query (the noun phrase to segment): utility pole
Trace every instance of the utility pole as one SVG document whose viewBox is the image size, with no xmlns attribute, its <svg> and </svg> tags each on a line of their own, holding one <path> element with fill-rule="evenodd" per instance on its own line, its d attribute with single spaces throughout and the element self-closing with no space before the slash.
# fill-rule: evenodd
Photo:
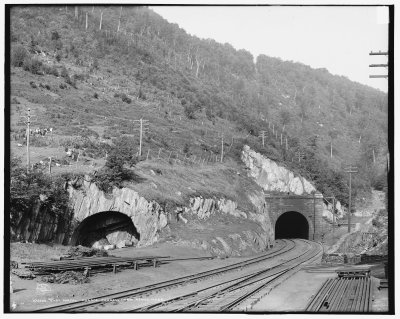
<svg viewBox="0 0 400 319">
<path fill-rule="evenodd" d="M 372 149 L 373 153 L 373 162 L 375 165 L 376 160 L 375 159 L 375 153 L 374 148 Z"/>
<path fill-rule="evenodd" d="M 148 120 L 143 120 L 142 117 L 139 121 L 140 125 L 140 133 L 139 150 L 139 158 L 142 154 L 142 144 L 143 132 L 149 128 L 147 127 L 146 127 Z M 134 120 L 135 123 L 137 120 Z"/>
<path fill-rule="evenodd" d="M 102 25 L 103 11 L 101 11 L 101 15 L 100 19 L 99 30 L 103 29 L 102 28 Z"/>
<path fill-rule="evenodd" d="M 140 137 L 139 152 L 139 157 L 141 156 L 142 144 L 142 137 L 143 125 L 143 121 L 144 120 L 140 119 Z"/>
<path fill-rule="evenodd" d="M 285 140 L 286 138 L 286 152 L 288 149 L 288 141 L 286 136 Z"/>
<path fill-rule="evenodd" d="M 351 229 L 351 191 L 352 173 L 356 173 L 358 172 L 357 167 L 351 165 L 345 168 L 345 172 L 349 173 L 349 201 L 348 218 L 348 233 L 350 233 Z"/>
<path fill-rule="evenodd" d="M 121 17 L 122 13 L 122 5 L 120 8 L 120 12 L 118 24 L 117 32 L 119 32 L 120 28 Z"/>
<path fill-rule="evenodd" d="M 31 117 L 32 117 L 30 112 L 31 110 L 29 107 L 27 110 L 27 115 L 23 117 L 26 119 L 27 130 L 26 131 L 26 137 L 27 149 L 26 147 L 27 155 L 27 173 L 29 173 L 29 170 L 31 166 L 30 163 L 30 131 Z"/>
<path fill-rule="evenodd" d="M 30 138 L 30 108 L 28 108 L 27 121 L 27 171 L 29 174 L 30 162 L 30 152 L 29 148 Z"/>
<path fill-rule="evenodd" d="M 297 150 L 295 154 L 297 158 L 298 156 L 298 160 L 300 163 L 301 159 L 303 159 L 305 155 L 304 152 L 303 152 L 299 150 L 298 151 Z"/>
<path fill-rule="evenodd" d="M 224 150 L 224 137 L 222 134 L 221 139 L 221 163 L 223 162 Z"/>
<path fill-rule="evenodd" d="M 89 29 L 88 28 L 88 14 L 86 11 L 86 17 L 85 30 Z"/>
<path fill-rule="evenodd" d="M 262 139 L 262 144 L 264 148 L 265 144 L 265 140 L 266 134 L 267 132 L 263 130 L 264 131 L 260 131 L 260 133 L 259 137 L 263 138 Z"/>
</svg>

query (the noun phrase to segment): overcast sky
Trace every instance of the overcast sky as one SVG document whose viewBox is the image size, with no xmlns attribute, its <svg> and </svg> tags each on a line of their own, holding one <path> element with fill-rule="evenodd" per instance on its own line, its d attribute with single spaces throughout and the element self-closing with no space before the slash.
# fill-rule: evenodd
<svg viewBox="0 0 400 319">
<path fill-rule="evenodd" d="M 167 7 L 150 7 L 155 11 L 170 22 L 176 23 L 190 34 L 195 35 L 200 38 L 211 38 L 222 43 L 229 43 L 237 49 L 246 49 L 255 56 L 262 54 L 296 62 L 300 62 L 315 68 L 326 68 L 331 73 L 345 76 L 352 80 L 374 87 L 387 92 L 387 79 L 369 79 L 369 74 L 384 74 L 388 71 L 383 68 L 369 69 L 368 65 L 372 63 L 387 63 L 387 57 L 369 56 L 369 51 L 388 51 L 388 9 L 384 7 L 354 7 L 350 6 L 332 7 L 304 7 L 299 6 L 287 7 L 277 6 L 261 7 L 257 6 L 241 7 L 195 7 L 169 6 Z"/>
</svg>

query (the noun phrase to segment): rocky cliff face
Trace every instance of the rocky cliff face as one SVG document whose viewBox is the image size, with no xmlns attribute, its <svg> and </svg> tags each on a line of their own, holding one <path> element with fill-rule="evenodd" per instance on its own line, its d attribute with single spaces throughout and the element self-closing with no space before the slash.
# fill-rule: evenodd
<svg viewBox="0 0 400 319">
<path fill-rule="evenodd" d="M 279 165 L 275 162 L 252 150 L 246 145 L 243 150 L 242 155 L 242 160 L 249 170 L 249 174 L 256 182 L 256 183 L 266 191 L 273 192 L 275 191 L 285 193 L 289 192 L 296 195 L 311 194 L 317 191 L 316 189 L 311 183 L 301 176 L 294 176 L 294 173 L 284 167 Z"/>
<path fill-rule="evenodd" d="M 250 200 L 253 204 L 254 210 L 245 212 L 239 209 L 235 201 L 224 198 L 204 198 L 200 196 L 192 198 L 182 207 L 167 211 L 157 202 L 147 200 L 135 191 L 128 188 L 116 189 L 110 194 L 106 194 L 97 188 L 86 176 L 84 181 L 79 183 L 71 183 L 68 187 L 70 198 L 70 210 L 63 216 L 56 216 L 50 211 L 44 208 L 39 198 L 37 205 L 21 217 L 18 228 L 14 232 L 14 238 L 34 242 L 51 242 L 67 244 L 77 244 L 76 239 L 82 234 L 90 239 L 92 244 L 98 245 L 119 244 L 124 241 L 128 241 L 137 246 L 147 246 L 170 237 L 174 238 L 173 243 L 187 245 L 207 250 L 216 255 L 248 255 L 266 250 L 273 245 L 274 235 L 269 215 L 265 210 L 264 199 L 261 191 L 248 194 Z M 135 229 L 135 234 L 126 228 L 126 220 L 131 221 Z M 94 232 L 94 236 L 85 234 L 90 231 Z"/>
<path fill-rule="evenodd" d="M 244 212 L 238 209 L 234 201 L 223 198 L 217 199 L 197 197 L 191 198 L 187 206 L 166 212 L 157 202 L 147 200 L 139 195 L 136 191 L 126 188 L 114 189 L 112 194 L 107 195 L 100 191 L 95 184 L 85 181 L 80 189 L 69 188 L 71 203 L 74 214 L 74 221 L 77 225 L 89 217 L 101 212 L 119 212 L 129 217 L 140 235 L 137 246 L 147 246 L 155 243 L 162 238 L 166 238 L 172 234 L 179 239 L 179 243 L 205 249 L 217 255 L 239 255 L 262 251 L 273 245 L 273 235 L 272 226 L 268 216 L 263 210 L 262 193 L 253 195 L 252 201 L 257 209 L 257 212 Z M 203 239 L 201 235 L 192 230 L 199 220 L 205 223 L 212 221 L 209 230 L 213 231 Z M 232 230 L 223 226 L 230 222 L 235 225 L 241 224 L 241 228 Z M 184 239 L 186 232 L 189 236 Z"/>
<path fill-rule="evenodd" d="M 160 230 L 167 225 L 167 217 L 166 213 L 158 203 L 154 201 L 148 201 L 133 190 L 128 188 L 114 189 L 112 194 L 106 195 L 103 191 L 99 190 L 95 184 L 88 181 L 84 181 L 83 188 L 77 190 L 71 187 L 69 189 L 71 201 L 71 205 L 74 212 L 74 219 L 78 224 L 86 218 L 97 213 L 104 212 L 119 212 L 129 217 L 140 236 L 138 246 L 143 246 L 150 245 L 157 241 Z"/>
<path fill-rule="evenodd" d="M 44 202 L 45 198 L 41 197 L 36 202 L 29 210 L 21 213 L 15 223 L 16 227 L 11 227 L 10 231 L 12 240 L 26 241 L 31 242 L 54 242 L 66 244 L 68 243 L 69 237 L 73 227 L 72 219 L 73 211 L 71 210 L 66 211 L 63 215 L 56 215 Z"/>
<path fill-rule="evenodd" d="M 200 222 L 203 224 L 203 234 L 208 231 L 207 240 L 200 240 L 194 237 L 193 241 L 187 240 L 182 242 L 186 245 L 196 245 L 208 250 L 217 255 L 232 255 L 236 256 L 249 254 L 263 251 L 273 246 L 274 240 L 274 235 L 273 228 L 268 213 L 264 208 L 265 206 L 262 192 L 248 195 L 255 208 L 254 212 L 250 211 L 246 212 L 239 210 L 236 202 L 223 198 L 218 199 L 212 198 L 204 198 L 200 196 L 191 198 L 188 206 L 184 207 L 182 211 L 187 221 L 185 227 L 191 229 L 198 230 Z M 207 225 L 210 225 L 206 231 Z"/>
<path fill-rule="evenodd" d="M 263 190 L 267 192 L 275 192 L 288 193 L 296 195 L 308 195 L 317 192 L 316 187 L 302 176 L 295 176 L 293 172 L 258 153 L 250 149 L 250 147 L 246 145 L 242 152 L 242 160 L 249 170 L 248 173 Z M 331 211 L 331 206 L 325 204 L 323 215 L 324 216 L 331 221 L 336 218 Z M 336 202 L 336 209 L 341 217 L 344 213 L 340 202 Z"/>
</svg>

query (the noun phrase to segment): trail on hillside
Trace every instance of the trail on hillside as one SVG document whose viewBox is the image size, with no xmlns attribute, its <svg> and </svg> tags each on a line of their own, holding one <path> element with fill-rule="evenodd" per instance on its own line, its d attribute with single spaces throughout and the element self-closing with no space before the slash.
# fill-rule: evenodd
<svg viewBox="0 0 400 319">
<path fill-rule="evenodd" d="M 356 228 L 352 232 L 344 234 L 326 253 L 330 253 L 373 254 L 387 254 L 387 212 L 385 208 L 385 193 L 383 192 L 374 190 L 372 192 L 372 196 L 367 206 L 363 207 L 356 211 L 356 214 L 371 217 L 367 220 L 356 224 Z"/>
</svg>

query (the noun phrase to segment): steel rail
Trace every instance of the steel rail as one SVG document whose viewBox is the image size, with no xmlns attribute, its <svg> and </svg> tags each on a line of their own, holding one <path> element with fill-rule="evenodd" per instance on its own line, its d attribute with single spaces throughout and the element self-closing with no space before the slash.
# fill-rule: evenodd
<svg viewBox="0 0 400 319">
<path fill-rule="evenodd" d="M 369 279 L 367 278 L 362 278 L 361 285 L 359 292 L 359 294 L 353 310 L 353 311 L 358 312 L 363 312 L 364 308 L 362 306 L 362 297 L 365 293 L 365 288 L 368 284 Z"/>
<path fill-rule="evenodd" d="M 367 282 L 367 280 L 366 278 L 362 278 L 357 280 L 358 283 L 357 288 L 358 288 L 352 305 L 348 308 L 344 310 L 346 311 L 357 312 L 361 312 L 359 311 L 363 309 L 357 308 L 357 306 L 358 300 L 361 299 L 363 292 L 364 287 Z"/>
<path fill-rule="evenodd" d="M 280 283 L 284 281 L 284 279 L 280 282 L 278 281 L 286 275 L 290 273 L 291 274 L 297 272 L 296 269 L 300 269 L 302 264 L 308 262 L 312 261 L 320 255 L 322 251 L 320 243 L 319 245 L 318 250 L 316 246 L 312 251 L 307 251 L 302 255 L 295 258 L 294 259 L 303 257 L 304 260 L 300 260 L 298 264 L 296 264 L 289 268 L 281 274 L 277 276 L 271 280 L 265 283 L 262 283 L 254 288 L 250 288 L 250 291 L 244 295 L 239 297 L 235 300 L 224 306 L 219 309 L 219 311 L 223 311 L 230 310 L 237 306 L 245 300 L 262 290 L 272 283 Z M 272 289 L 276 287 L 276 284 Z"/>
<path fill-rule="evenodd" d="M 44 262 L 26 263 L 24 268 L 39 268 L 62 267 L 67 265 L 70 266 L 76 265 L 78 266 L 88 264 L 110 262 L 110 263 L 115 261 L 124 262 L 129 262 L 145 260 L 150 260 L 159 259 L 170 258 L 170 256 L 156 256 L 152 257 L 105 257 L 95 258 L 89 257 L 84 259 L 72 260 L 64 260 L 60 261 Z"/>
<path fill-rule="evenodd" d="M 310 300 L 305 309 L 305 311 L 310 312 L 314 311 L 320 308 L 323 304 L 327 297 L 334 287 L 336 282 L 332 278 L 327 280 L 326 280 L 320 288 L 315 296 Z"/>
<path fill-rule="evenodd" d="M 359 292 L 355 304 L 354 302 L 354 306 L 349 310 L 355 312 L 357 311 L 360 311 L 361 302 L 362 300 L 362 296 L 364 292 L 364 288 L 367 282 L 366 280 L 362 280 L 361 283 L 359 290 Z"/>
<path fill-rule="evenodd" d="M 342 277 L 333 279 L 329 279 L 323 284 L 318 292 L 308 304 L 306 308 L 306 312 L 368 312 L 371 306 L 372 288 L 371 280 L 369 277 L 361 276 L 353 276 L 351 277 Z"/>
<path fill-rule="evenodd" d="M 158 307 L 166 306 L 176 301 L 186 300 L 191 297 L 197 297 L 201 293 L 208 290 L 212 290 L 220 286 L 230 284 L 232 285 L 228 286 L 217 292 L 212 293 L 200 299 L 196 299 L 187 303 L 181 308 L 175 309 L 175 311 L 180 311 L 188 307 L 192 306 L 197 305 L 213 296 L 218 296 L 222 291 L 235 289 L 239 289 L 245 285 L 249 284 L 246 280 L 253 279 L 253 284 L 255 280 L 256 281 L 270 277 L 275 276 L 286 270 L 283 270 L 273 274 L 269 274 L 265 277 L 260 279 L 256 278 L 270 271 L 276 267 L 272 267 L 266 270 L 262 270 L 254 274 L 250 274 L 240 277 L 233 279 L 208 287 L 198 290 L 194 292 L 176 297 L 154 304 L 146 306 L 133 309 L 127 312 L 135 312 L 142 311 L 140 312 L 151 310 Z M 238 287 L 235 286 L 238 285 Z"/>
<path fill-rule="evenodd" d="M 157 259 L 160 257 L 154 258 L 141 258 L 140 259 L 132 258 L 111 259 L 93 260 L 89 262 L 79 263 L 72 263 L 74 264 L 66 263 L 61 266 L 51 266 L 51 265 L 31 267 L 24 267 L 31 270 L 36 274 L 40 275 L 44 273 L 48 273 L 60 271 L 73 270 L 77 270 L 84 269 L 88 267 L 96 269 L 97 268 L 105 268 L 109 265 L 111 267 L 116 264 L 120 267 L 127 267 L 131 266 L 136 262 L 138 267 L 140 266 L 151 265 L 156 260 L 157 265 L 165 264 L 176 261 L 198 260 L 213 259 L 216 257 L 208 257 L 186 258 L 168 259 L 164 259 L 170 257 L 161 257 L 160 256 L 161 260 Z"/>
<path fill-rule="evenodd" d="M 293 241 L 289 240 L 282 240 L 283 246 L 277 250 L 264 255 L 249 259 L 245 261 L 230 265 L 186 276 L 149 285 L 100 296 L 86 300 L 38 309 L 36 312 L 55 312 L 68 311 L 86 308 L 99 304 L 102 304 L 108 301 L 112 301 L 114 299 L 119 299 L 150 292 L 171 287 L 214 276 L 230 271 L 241 269 L 242 267 L 252 265 L 285 253 L 295 249 L 295 245 Z"/>
<path fill-rule="evenodd" d="M 370 306 L 371 290 L 371 282 L 370 278 L 367 282 L 367 287 L 365 297 L 364 307 L 363 310 L 364 312 L 368 311 L 368 310 Z"/>
<path fill-rule="evenodd" d="M 339 280 L 341 281 L 337 281 L 337 283 L 334 288 L 332 295 L 329 295 L 327 299 L 325 305 L 324 303 L 325 309 L 321 307 L 320 311 L 325 312 L 329 312 L 332 307 L 332 305 L 336 300 L 338 297 L 338 296 L 342 289 L 342 287 L 345 283 L 345 281 Z"/>
<path fill-rule="evenodd" d="M 357 280 L 356 280 L 353 278 L 350 286 L 348 290 L 346 291 L 344 300 L 343 300 L 342 304 L 341 309 L 343 312 L 347 312 L 354 300 L 357 289 L 360 282 Z"/>
<path fill-rule="evenodd" d="M 197 292 L 179 296 L 165 301 L 131 310 L 130 312 L 155 310 L 153 309 L 168 306 L 174 302 L 180 302 L 186 299 L 186 303 L 185 307 L 178 304 L 172 311 L 189 311 L 197 307 L 208 300 L 219 299 L 224 294 L 230 293 L 266 280 L 267 278 L 274 277 L 274 278 L 262 283 L 262 285 L 257 285 L 257 289 L 253 289 L 245 294 L 241 294 L 241 296 L 226 306 L 224 306 L 218 310 L 223 311 L 241 302 L 260 290 L 270 283 L 286 274 L 295 268 L 297 268 L 306 261 L 310 260 L 310 252 L 307 250 L 300 255 L 285 261 L 280 264 L 265 270 L 260 273 L 257 273 L 253 276 L 246 278 L 239 282 L 236 282 L 215 293 L 209 295 L 205 297 L 198 298 L 191 301 L 187 300 L 189 298 L 195 297 L 197 294 L 201 293 L 204 289 L 197 291 Z M 270 272 L 274 269 L 282 268 L 284 264 L 288 264 L 294 260 L 306 256 L 307 258 L 293 266 L 271 274 Z M 322 251 L 319 249 L 318 253 L 312 256 L 311 257 L 317 256 Z M 262 278 L 258 278 L 261 274 L 265 276 Z M 231 280 L 226 283 L 228 283 L 237 280 Z M 306 242 L 308 246 L 310 243 Z"/>
<path fill-rule="evenodd" d="M 339 308 L 338 307 L 346 290 L 349 285 L 350 278 L 345 278 L 343 280 L 342 278 L 343 284 L 338 292 L 334 301 L 330 306 L 329 311 L 330 312 L 338 311 Z"/>
</svg>

